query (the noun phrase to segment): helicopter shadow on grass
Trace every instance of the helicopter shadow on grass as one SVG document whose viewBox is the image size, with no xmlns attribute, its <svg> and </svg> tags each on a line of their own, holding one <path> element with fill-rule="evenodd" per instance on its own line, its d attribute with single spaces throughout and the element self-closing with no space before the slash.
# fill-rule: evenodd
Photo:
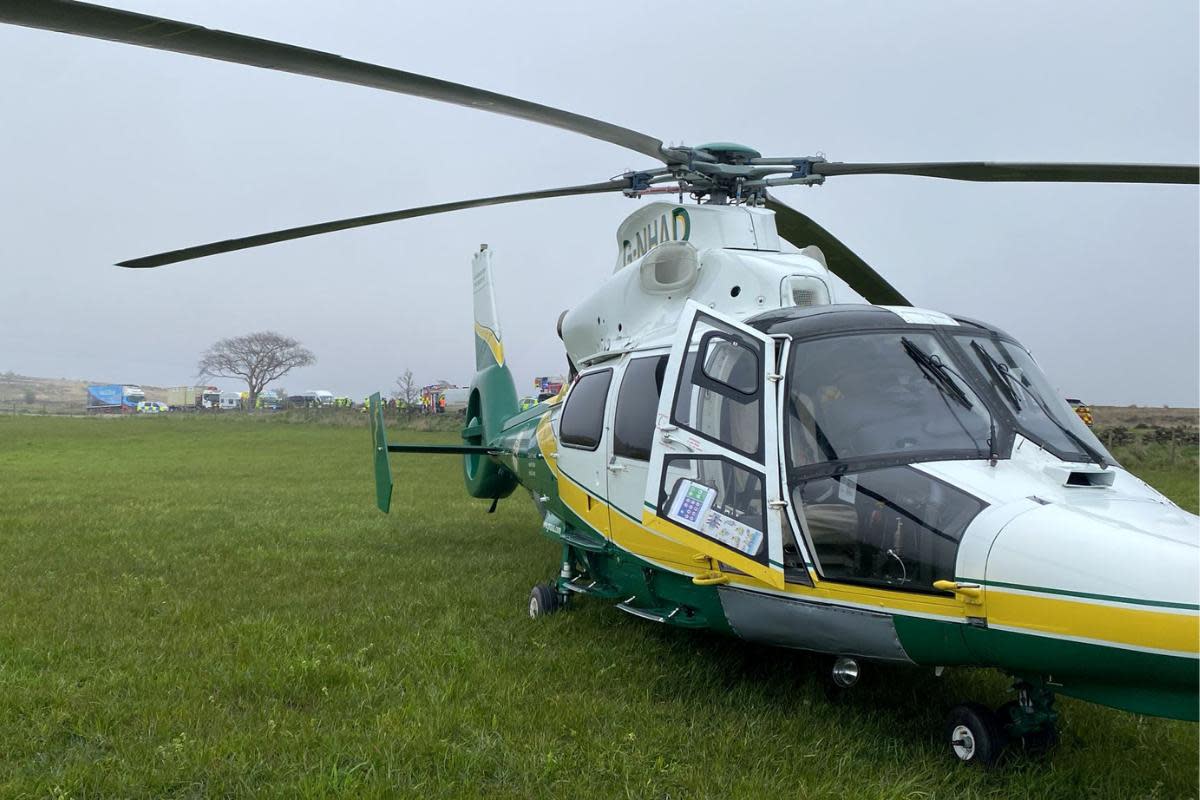
<svg viewBox="0 0 1200 800">
<path fill-rule="evenodd" d="M 675 662 L 690 681 L 689 692 L 732 713 L 745 706 L 776 709 L 792 700 L 797 710 L 804 708 L 817 715 L 835 711 L 878 726 L 904 738 L 929 737 L 953 702 L 946 694 L 946 685 L 934 678 L 931 671 L 900 665 L 864 663 L 863 678 L 850 690 L 839 690 L 831 683 L 830 674 L 832 655 L 761 645 L 703 630 L 695 631 L 652 626 L 638 620 L 607 616 L 599 622 L 607 629 L 606 636 L 641 629 L 639 634 L 658 650 L 652 658 Z M 654 690 L 665 697 L 679 698 L 680 688 L 676 679 L 660 678 Z"/>
<path fill-rule="evenodd" d="M 941 725 L 952 707 L 967 700 L 980 700 L 997 705 L 1007 698 L 1005 677 L 989 670 L 961 670 L 936 677 L 933 670 L 898 664 L 863 662 L 859 682 L 850 689 L 838 689 L 829 677 L 834 656 L 756 644 L 704 630 L 672 629 L 609 613 L 608 609 L 596 608 L 578 616 L 591 618 L 581 624 L 601 627 L 603 638 L 628 637 L 620 648 L 638 651 L 648 661 L 661 666 L 657 674 L 646 676 L 654 703 L 696 703 L 723 717 L 777 715 L 784 723 L 809 718 L 813 724 L 856 732 L 863 739 L 936 761 L 942 759 Z M 1004 760 L 1004 773 L 1031 776 L 1051 768 L 1045 759 L 1024 757 L 1012 750 Z M 1082 741 L 1073 733 L 1064 743 L 1073 746 Z"/>
</svg>

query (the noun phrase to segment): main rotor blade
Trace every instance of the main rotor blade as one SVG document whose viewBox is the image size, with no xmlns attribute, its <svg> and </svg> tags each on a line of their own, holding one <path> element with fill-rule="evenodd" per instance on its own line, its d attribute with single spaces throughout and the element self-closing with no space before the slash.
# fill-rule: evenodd
<svg viewBox="0 0 1200 800">
<path fill-rule="evenodd" d="M 614 180 L 606 182 L 513 194 L 426 206 L 308 225 L 185 248 L 120 262 L 116 266 L 135 268 L 156 267 L 188 260 L 326 233 L 387 222 L 478 207 L 557 197 L 622 191 L 628 187 L 627 180 Z"/>
<path fill-rule="evenodd" d="M 868 174 L 888 174 L 930 177 L 965 181 L 1000 182 L 1087 182 L 1120 183 L 1193 184 L 1200 182 L 1200 165 L 1143 164 L 957 162 L 869 163 L 817 162 L 812 165 L 812 173 L 829 176 Z"/>
<path fill-rule="evenodd" d="M 829 269 L 871 304 L 911 306 L 909 301 L 861 258 L 830 233 L 806 215 L 794 209 L 768 194 L 765 207 L 775 212 L 777 229 L 780 235 L 796 246 L 817 245 L 824 255 Z"/>
<path fill-rule="evenodd" d="M 72 0 L 0 0 L 0 22 L 78 35 L 292 73 L 390 91 L 473 108 L 568 130 L 623 147 L 658 160 L 680 162 L 686 157 L 664 150 L 662 140 L 610 123 L 517 98 L 417 74 L 347 59 L 325 52 L 207 28 L 201 26 Z"/>
</svg>

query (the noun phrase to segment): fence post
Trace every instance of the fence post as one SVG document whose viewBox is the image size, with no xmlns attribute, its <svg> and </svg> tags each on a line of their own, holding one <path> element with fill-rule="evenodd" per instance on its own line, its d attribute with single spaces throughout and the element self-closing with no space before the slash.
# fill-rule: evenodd
<svg viewBox="0 0 1200 800">
<path fill-rule="evenodd" d="M 1171 430 L 1170 447 L 1170 463 L 1173 467 L 1175 463 L 1176 457 L 1176 445 L 1177 431 L 1173 427 Z"/>
</svg>

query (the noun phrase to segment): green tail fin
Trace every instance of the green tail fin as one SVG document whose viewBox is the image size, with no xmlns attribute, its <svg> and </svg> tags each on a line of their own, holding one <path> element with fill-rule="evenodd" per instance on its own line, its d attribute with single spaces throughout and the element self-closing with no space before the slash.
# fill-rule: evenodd
<svg viewBox="0 0 1200 800">
<path fill-rule="evenodd" d="M 383 405 L 380 393 L 376 392 L 368 400 L 368 412 L 372 439 L 377 505 L 382 512 L 388 513 L 393 490 L 388 454 L 388 445 L 384 428 Z"/>
<path fill-rule="evenodd" d="M 474 257 L 472 265 L 476 375 L 472 383 L 473 390 L 477 387 L 481 390 L 479 417 L 486 433 L 492 435 L 499 432 L 502 421 L 520 410 L 515 387 L 507 361 L 496 308 L 491 258 L 493 253 L 483 244 Z M 484 440 L 473 444 L 489 444 Z"/>
<path fill-rule="evenodd" d="M 484 244 L 474 257 L 472 267 L 476 371 L 479 372 L 494 366 L 506 368 L 506 362 L 501 332 L 496 311 L 491 260 L 492 253 Z"/>
<path fill-rule="evenodd" d="M 471 384 L 465 426 L 461 436 L 467 445 L 488 446 L 502 428 L 505 421 L 520 411 L 516 390 L 504 349 L 503 340 L 496 311 L 490 250 L 484 244 L 474 257 L 472 271 L 473 283 L 476 372 Z M 475 497 L 503 497 L 511 493 L 516 484 L 515 478 L 486 455 L 465 455 L 464 460 L 464 477 L 469 493 Z"/>
</svg>

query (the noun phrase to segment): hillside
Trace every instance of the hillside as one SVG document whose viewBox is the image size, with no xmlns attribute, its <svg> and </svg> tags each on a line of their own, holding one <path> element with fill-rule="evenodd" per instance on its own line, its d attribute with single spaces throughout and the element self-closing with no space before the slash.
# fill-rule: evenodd
<svg viewBox="0 0 1200 800">
<path fill-rule="evenodd" d="M 1200 426 L 1200 410 L 1193 408 L 1144 407 L 1137 406 L 1093 406 L 1094 421 L 1097 426 L 1158 427 L 1188 427 L 1194 429 Z"/>
</svg>

